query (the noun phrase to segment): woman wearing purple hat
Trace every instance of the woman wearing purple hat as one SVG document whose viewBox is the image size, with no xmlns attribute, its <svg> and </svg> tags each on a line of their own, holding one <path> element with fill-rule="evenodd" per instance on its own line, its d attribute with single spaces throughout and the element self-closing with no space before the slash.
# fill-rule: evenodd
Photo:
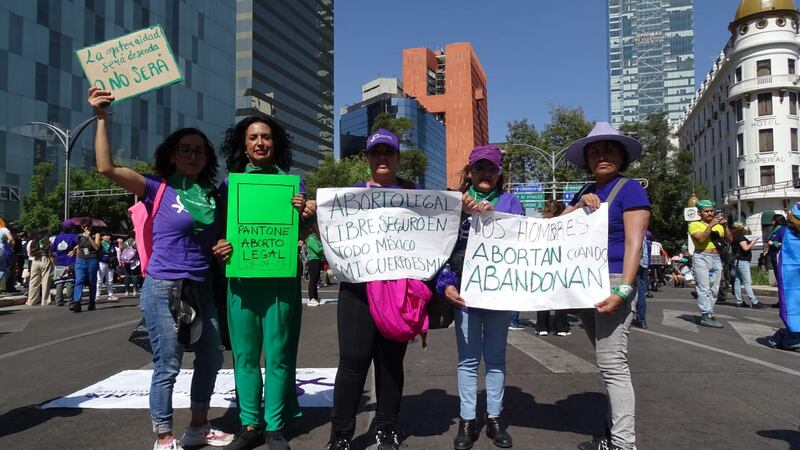
<svg viewBox="0 0 800 450">
<path fill-rule="evenodd" d="M 459 450 L 470 449 L 477 438 L 476 413 L 478 378 L 478 368 L 482 356 L 486 367 L 486 386 L 487 398 L 486 433 L 496 446 L 509 449 L 512 445 L 512 439 L 500 420 L 504 392 L 506 357 L 506 343 L 512 311 L 498 311 L 467 307 L 458 290 L 462 273 L 468 234 L 471 223 L 470 213 L 492 210 L 525 216 L 525 210 L 518 198 L 511 193 L 503 192 L 502 159 L 503 155 L 500 149 L 492 144 L 473 149 L 469 157 L 469 164 L 465 169 L 466 176 L 459 189 L 463 194 L 464 214 L 459 239 L 448 263 L 437 277 L 437 291 L 455 306 L 455 324 L 458 353 L 458 377 L 460 404 L 460 417 L 457 435 L 454 440 L 454 449 Z"/>
<path fill-rule="evenodd" d="M 609 434 L 579 445 L 578 449 L 635 449 L 635 402 L 627 356 L 628 334 L 635 309 L 634 296 L 643 239 L 650 219 L 650 201 L 640 184 L 620 175 L 630 164 L 641 156 L 642 146 L 637 140 L 621 134 L 608 123 L 601 122 L 596 124 L 588 136 L 571 144 L 566 151 L 566 158 L 575 165 L 589 169 L 595 181 L 584 186 L 562 215 L 584 207 L 597 210 L 602 202 L 608 202 L 608 262 L 612 294 L 596 303 L 594 310 L 583 310 L 581 317 L 585 329 L 595 348 L 597 361 L 609 397 L 610 411 L 606 428 Z"/>
</svg>

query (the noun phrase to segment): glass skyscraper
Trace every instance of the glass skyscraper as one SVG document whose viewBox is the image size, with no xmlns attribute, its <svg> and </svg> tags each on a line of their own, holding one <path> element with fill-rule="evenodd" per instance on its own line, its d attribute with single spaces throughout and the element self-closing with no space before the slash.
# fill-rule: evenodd
<svg viewBox="0 0 800 450">
<path fill-rule="evenodd" d="M 50 122 L 62 128 L 73 128 L 93 114 L 86 100 L 89 85 L 74 53 L 78 49 L 155 24 L 162 26 L 185 78 L 183 82 L 122 102 L 112 107 L 111 132 L 115 160 L 120 166 L 151 160 L 156 147 L 171 131 L 179 127 L 192 126 L 203 130 L 216 145 L 221 141 L 221 134 L 234 120 L 235 0 L 178 1 L 117 0 L 40 0 L 36 1 L 7 1 L 0 3 L 0 215 L 12 220 L 19 218 L 20 197 L 27 192 L 34 166 L 41 161 L 54 162 L 56 169 L 49 181 L 51 186 L 63 177 L 64 151 L 58 140 L 45 128 L 26 125 L 31 121 Z M 93 127 L 89 126 L 73 147 L 71 163 L 74 167 L 94 167 Z"/>
<path fill-rule="evenodd" d="M 236 6 L 236 115 L 240 118 L 258 112 L 274 117 L 285 127 L 293 140 L 293 171 L 299 174 L 315 169 L 324 152 L 333 152 L 333 0 L 237 0 Z"/>
<path fill-rule="evenodd" d="M 617 127 L 625 123 L 643 121 L 653 112 L 667 112 L 670 123 L 676 123 L 694 94 L 695 77 L 693 39 L 693 11 L 692 0 L 608 0 L 608 65 L 610 85 L 610 116 L 612 124 Z"/>
</svg>

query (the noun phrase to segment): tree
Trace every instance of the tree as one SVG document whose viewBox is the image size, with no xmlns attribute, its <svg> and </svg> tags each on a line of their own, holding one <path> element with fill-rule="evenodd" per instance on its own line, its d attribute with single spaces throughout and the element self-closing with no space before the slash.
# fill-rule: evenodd
<svg viewBox="0 0 800 450">
<path fill-rule="evenodd" d="M 412 120 L 402 117 L 398 118 L 387 112 L 382 112 L 375 117 L 372 127 L 370 131 L 372 133 L 381 128 L 387 129 L 397 135 L 401 144 L 409 146 L 414 144 L 408 140 L 408 134 L 414 129 L 414 124 Z"/>
<path fill-rule="evenodd" d="M 586 136 L 594 125 L 586 120 L 582 108 L 553 107 L 550 112 L 551 117 L 550 121 L 539 135 L 540 147 L 547 153 L 560 152 L 573 142 Z M 564 159 L 562 163 L 556 165 L 556 180 L 562 182 L 587 180 L 589 176 L 585 169 L 579 168 Z M 546 165 L 549 174 L 550 165 L 548 160 Z"/>
<path fill-rule="evenodd" d="M 404 179 L 419 182 L 427 167 L 428 161 L 428 156 L 421 150 L 413 147 L 402 150 L 398 171 L 398 176 Z"/>
<path fill-rule="evenodd" d="M 17 224 L 22 230 L 29 231 L 44 229 L 56 230 L 61 223 L 60 214 L 63 209 L 63 185 L 49 192 L 47 188 L 47 181 L 53 173 L 54 165 L 49 162 L 43 162 L 36 165 L 31 180 L 31 191 L 22 198 L 22 212 Z"/>
<path fill-rule="evenodd" d="M 638 162 L 634 162 L 626 172 L 627 176 L 634 178 L 644 178 L 648 180 L 647 192 L 652 206 L 649 228 L 652 232 L 655 239 L 674 252 L 686 241 L 687 226 L 684 220 L 683 210 L 689 197 L 693 192 L 702 193 L 706 190 L 693 182 L 691 175 L 693 171 L 692 154 L 686 149 L 679 150 L 672 144 L 670 128 L 665 113 L 656 113 L 649 116 L 645 122 L 624 125 L 621 131 L 637 138 L 643 145 L 642 157 Z"/>
<path fill-rule="evenodd" d="M 545 167 L 539 163 L 541 159 L 533 148 L 525 146 L 519 146 L 514 144 L 522 144 L 539 147 L 539 137 L 533 124 L 529 124 L 527 119 L 511 121 L 507 123 L 506 146 L 504 160 L 504 170 L 506 183 L 524 183 L 533 180 L 541 180 L 550 178 L 543 178 Z M 546 169 L 549 173 L 549 164 Z"/>
<path fill-rule="evenodd" d="M 351 186 L 370 177 L 370 173 L 369 166 L 364 155 L 355 155 L 351 157 L 342 159 L 337 161 L 333 156 L 329 154 L 320 162 L 316 170 L 307 173 L 305 183 L 309 198 L 316 199 L 316 192 L 318 188 L 333 187 Z"/>
</svg>

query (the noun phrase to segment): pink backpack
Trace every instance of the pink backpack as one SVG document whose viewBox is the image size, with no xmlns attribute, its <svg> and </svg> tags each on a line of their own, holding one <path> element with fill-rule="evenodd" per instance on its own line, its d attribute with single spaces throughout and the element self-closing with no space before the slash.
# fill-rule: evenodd
<svg viewBox="0 0 800 450">
<path fill-rule="evenodd" d="M 165 179 L 162 179 L 153 202 L 152 213 L 148 212 L 147 208 L 143 201 L 136 202 L 133 206 L 128 209 L 133 223 L 136 245 L 138 251 L 141 267 L 142 277 L 146 276 L 146 268 L 152 253 L 153 241 L 153 220 L 158 210 L 167 184 Z"/>
<path fill-rule="evenodd" d="M 423 282 L 413 279 L 367 282 L 367 295 L 371 314 L 376 325 L 382 336 L 393 341 L 406 342 L 428 331 L 429 324 L 426 305 L 432 294 L 430 290 Z"/>
</svg>

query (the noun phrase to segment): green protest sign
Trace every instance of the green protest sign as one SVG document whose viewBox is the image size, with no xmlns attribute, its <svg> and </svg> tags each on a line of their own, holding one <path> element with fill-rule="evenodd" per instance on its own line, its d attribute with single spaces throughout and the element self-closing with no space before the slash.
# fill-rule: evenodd
<svg viewBox="0 0 800 450">
<path fill-rule="evenodd" d="M 156 25 L 76 51 L 76 55 L 91 85 L 112 92 L 116 103 L 143 93 L 182 81 L 183 77 L 168 42 L 160 25 Z"/>
<path fill-rule="evenodd" d="M 228 263 L 226 273 L 228 277 L 253 278 L 272 278 L 297 277 L 297 266 L 299 223 L 299 213 L 291 204 L 292 197 L 299 193 L 299 177 L 292 175 L 230 174 L 229 179 L 227 217 L 227 240 L 233 245 L 233 253 Z"/>
</svg>

